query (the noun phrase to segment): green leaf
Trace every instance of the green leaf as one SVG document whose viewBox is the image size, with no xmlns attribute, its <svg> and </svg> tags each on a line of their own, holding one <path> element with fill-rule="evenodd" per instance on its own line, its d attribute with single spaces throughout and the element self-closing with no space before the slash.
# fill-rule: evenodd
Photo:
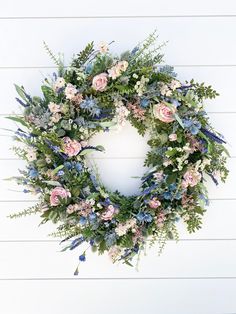
<svg viewBox="0 0 236 314">
<path fill-rule="evenodd" d="M 64 168 L 64 165 L 61 165 L 59 166 L 52 171 L 52 175 L 54 175 L 60 170 Z"/>
<path fill-rule="evenodd" d="M 101 145 L 97 145 L 96 148 L 100 151 L 105 151 L 105 148 Z"/>
<path fill-rule="evenodd" d="M 19 117 L 14 117 L 8 116 L 10 117 L 6 117 L 7 119 L 17 122 L 26 127 L 28 127 L 27 123 L 25 122 L 23 118 Z"/>
<path fill-rule="evenodd" d="M 173 114 L 175 118 L 182 128 L 184 128 L 184 127 L 183 123 L 181 119 L 177 113 L 173 113 Z"/>
<path fill-rule="evenodd" d="M 100 122 L 99 125 L 103 128 L 108 128 L 116 125 L 116 122 L 114 121 L 111 121 L 107 122 Z"/>
<path fill-rule="evenodd" d="M 19 96 L 28 103 L 29 101 L 29 100 L 26 96 L 25 92 L 23 88 L 15 84 L 14 85 L 16 90 Z"/>
<path fill-rule="evenodd" d="M 43 93 L 44 97 L 46 101 L 49 101 L 55 98 L 55 94 L 53 90 L 49 87 L 45 85 L 41 86 L 41 89 Z"/>
<path fill-rule="evenodd" d="M 62 185 L 57 181 L 52 181 L 48 180 L 50 181 L 41 181 L 47 184 L 52 186 L 56 186 L 60 187 Z"/>
<path fill-rule="evenodd" d="M 168 176 L 166 180 L 167 184 L 170 184 L 176 182 L 178 176 L 179 175 L 175 172 L 169 175 Z"/>
<path fill-rule="evenodd" d="M 172 150 L 168 150 L 166 153 L 166 156 L 169 157 L 174 156 L 177 152 L 177 151 L 174 147 Z"/>
</svg>

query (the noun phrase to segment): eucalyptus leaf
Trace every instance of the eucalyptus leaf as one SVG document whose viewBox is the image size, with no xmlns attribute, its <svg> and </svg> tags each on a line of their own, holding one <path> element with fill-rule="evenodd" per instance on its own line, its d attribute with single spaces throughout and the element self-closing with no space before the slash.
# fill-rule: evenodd
<svg viewBox="0 0 236 314">
<path fill-rule="evenodd" d="M 15 84 L 14 85 L 16 90 L 19 96 L 28 103 L 29 103 L 29 100 L 26 96 L 24 89 L 19 86 Z"/>
<path fill-rule="evenodd" d="M 52 175 L 54 175 L 60 170 L 64 168 L 64 165 L 61 165 L 59 166 L 52 171 Z"/>
<path fill-rule="evenodd" d="M 49 185 L 59 187 L 62 185 L 57 181 L 53 181 L 49 180 L 50 181 L 46 180 L 48 181 L 41 181 Z"/>
<path fill-rule="evenodd" d="M 23 118 L 14 116 L 15 117 L 11 116 L 9 116 L 5 118 L 16 122 L 21 124 L 22 125 L 26 127 L 28 127 L 28 125 Z"/>
</svg>

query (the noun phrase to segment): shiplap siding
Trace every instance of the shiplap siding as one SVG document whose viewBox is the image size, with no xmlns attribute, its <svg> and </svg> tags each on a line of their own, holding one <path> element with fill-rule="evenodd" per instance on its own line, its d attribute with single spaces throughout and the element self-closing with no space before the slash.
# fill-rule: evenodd
<svg viewBox="0 0 236 314">
<path fill-rule="evenodd" d="M 183 223 L 178 224 L 180 238 L 178 243 L 169 240 L 163 254 L 158 257 L 157 248 L 147 249 L 146 255 L 142 257 L 138 270 L 121 265 L 113 265 L 106 256 L 97 256 L 90 253 L 77 278 L 72 275 L 78 260 L 78 251 L 62 253 L 59 240 L 46 236 L 57 228 L 51 223 L 38 227 L 40 220 L 37 216 L 11 221 L 7 215 L 31 206 L 37 201 L 37 197 L 22 193 L 22 187 L 3 179 L 17 174 L 17 170 L 26 164 L 16 157 L 11 150 L 13 142 L 7 131 L 1 129 L 0 136 L 0 313 L 7 314 L 74 314 L 80 312 L 86 314 L 100 313 L 169 314 L 236 314 L 236 227 L 236 109 L 235 105 L 236 49 L 236 2 L 232 0 L 221 1 L 203 0 L 192 2 L 186 0 L 170 1 L 149 0 L 143 1 L 120 1 L 116 3 L 106 0 L 79 1 L 75 0 L 59 1 L 0 0 L 0 93 L 0 127 L 4 129 L 15 128 L 15 123 L 4 118 L 9 114 L 21 112 L 21 108 L 16 104 L 13 83 L 22 84 L 32 95 L 41 95 L 40 82 L 56 68 L 43 50 L 42 42 L 46 41 L 53 51 L 65 52 L 65 63 L 69 64 L 72 54 L 80 50 L 89 41 L 115 41 L 110 50 L 117 53 L 131 48 L 155 29 L 160 33 L 159 42 L 169 41 L 164 48 L 165 62 L 176 67 L 179 79 L 183 81 L 193 79 L 207 82 L 217 89 L 220 95 L 216 100 L 205 102 L 213 126 L 225 135 L 230 156 L 228 163 L 230 173 L 227 183 L 216 186 L 206 177 L 211 202 L 203 220 L 203 228 L 194 234 L 188 234 Z M 103 182 L 111 189 L 117 189 L 126 194 L 136 193 L 140 181 L 130 177 L 140 175 L 144 172 L 143 161 L 147 151 L 146 138 L 141 138 L 129 124 L 121 131 L 99 134 L 92 140 L 105 146 L 106 153 L 92 155 L 92 159 L 98 166 Z"/>
</svg>

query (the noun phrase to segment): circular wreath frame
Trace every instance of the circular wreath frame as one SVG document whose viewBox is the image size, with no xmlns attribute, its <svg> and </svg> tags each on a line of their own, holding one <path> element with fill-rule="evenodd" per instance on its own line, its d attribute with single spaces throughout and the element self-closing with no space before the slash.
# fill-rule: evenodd
<svg viewBox="0 0 236 314">
<path fill-rule="evenodd" d="M 15 86 L 20 98 L 16 98 L 24 110 L 21 115 L 7 117 L 21 124 L 14 135 L 14 139 L 24 144 L 24 147 L 14 147 L 16 154 L 28 162 L 26 169 L 20 171 L 21 176 L 17 178 L 17 182 L 24 185 L 24 192 L 37 194 L 39 198 L 38 204 L 22 212 L 11 215 L 15 217 L 39 212 L 43 223 L 50 221 L 59 224 L 52 236 L 61 237 L 66 244 L 65 249 L 73 250 L 83 243 L 88 243 L 87 247 L 80 252 L 79 262 L 85 261 L 88 247 L 100 253 L 107 251 L 113 262 L 120 261 L 130 265 L 133 257 L 140 253 L 146 244 L 159 242 L 161 251 L 167 239 L 178 238 L 176 222 L 182 219 L 186 224 L 189 232 L 193 232 L 201 227 L 203 213 L 208 202 L 207 191 L 204 181 L 207 174 L 217 184 L 217 176 L 224 182 L 228 173 L 225 165 L 227 156 L 223 137 L 212 128 L 203 104 L 206 98 L 215 98 L 218 94 L 211 87 L 191 81 L 182 83 L 177 79 L 172 66 L 160 66 L 163 56 L 155 45 L 157 35 L 154 31 L 147 39 L 132 50 L 117 56 L 109 52 L 110 45 L 102 42 L 96 50 L 93 43 L 89 43 L 73 60 L 70 66 L 65 68 L 60 58 L 54 55 L 45 43 L 45 48 L 58 67 L 58 73 L 46 79 L 41 87 L 43 97 L 30 97 L 22 86 Z M 146 156 L 145 163 L 149 170 L 142 178 L 140 189 L 136 195 L 124 196 L 117 191 L 111 192 L 101 183 L 97 173 L 89 163 L 86 157 L 91 152 L 105 150 L 101 145 L 92 146 L 88 143 L 93 135 L 101 131 L 106 132 L 115 128 L 122 128 L 128 120 L 142 136 L 148 132 L 150 150 Z"/>
</svg>

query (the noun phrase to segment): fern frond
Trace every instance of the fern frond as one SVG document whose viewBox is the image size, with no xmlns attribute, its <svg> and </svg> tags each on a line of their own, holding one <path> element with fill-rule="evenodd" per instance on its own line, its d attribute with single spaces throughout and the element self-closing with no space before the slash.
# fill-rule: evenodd
<svg viewBox="0 0 236 314">
<path fill-rule="evenodd" d="M 79 68 L 86 63 L 94 51 L 94 42 L 90 42 L 92 43 L 88 43 L 86 47 L 79 53 L 78 53 L 76 57 L 72 62 L 71 67 L 78 68 Z"/>
<path fill-rule="evenodd" d="M 22 211 L 17 212 L 8 216 L 8 218 L 14 219 L 15 218 L 20 218 L 40 212 L 41 205 L 39 204 L 36 205 L 31 207 L 29 207 L 29 208 Z"/>
<path fill-rule="evenodd" d="M 60 57 L 55 56 L 55 54 L 54 54 L 44 40 L 43 44 L 46 51 L 52 60 L 58 67 L 60 73 L 62 73 L 64 68 L 63 62 L 62 61 Z"/>
</svg>

